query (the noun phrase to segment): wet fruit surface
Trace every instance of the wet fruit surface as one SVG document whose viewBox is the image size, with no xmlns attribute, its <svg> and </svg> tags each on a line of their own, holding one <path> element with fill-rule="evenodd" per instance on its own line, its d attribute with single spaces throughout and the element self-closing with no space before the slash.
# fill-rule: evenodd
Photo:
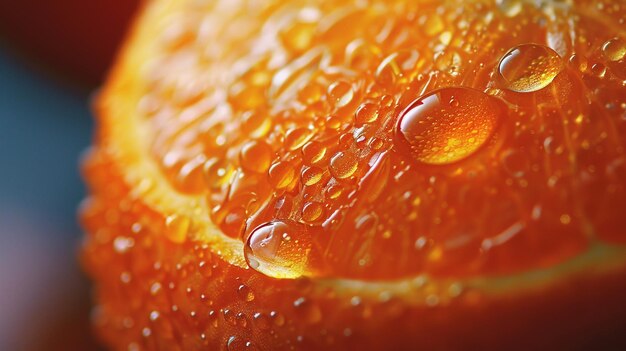
<svg viewBox="0 0 626 351">
<path fill-rule="evenodd" d="M 482 296 L 487 290 L 524 291 L 523 287 L 554 283 L 583 266 L 624 260 L 626 194 L 626 111 L 623 42 L 626 7 L 611 2 L 437 1 L 352 2 L 348 1 L 228 2 L 181 1 L 171 5 L 164 1 L 150 4 L 99 105 L 100 128 L 85 170 L 92 194 L 82 210 L 88 235 L 84 250 L 86 266 L 99 283 L 99 306 L 94 317 L 105 340 L 119 348 L 137 349 L 218 347 L 224 349 L 323 349 L 348 345 L 403 346 L 432 332 L 431 347 L 441 348 L 447 330 L 475 332 L 468 324 L 478 310 L 496 301 Z M 505 304 L 506 313 L 517 313 L 536 300 Z M 496 324 L 502 318 L 488 313 L 483 317 Z M 381 336 L 379 345 L 366 335 Z M 403 325 L 393 332 L 388 325 Z"/>
</svg>

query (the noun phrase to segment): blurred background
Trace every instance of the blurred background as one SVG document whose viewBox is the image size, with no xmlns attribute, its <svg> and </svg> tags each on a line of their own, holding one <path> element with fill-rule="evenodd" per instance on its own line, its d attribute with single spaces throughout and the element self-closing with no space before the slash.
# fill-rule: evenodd
<svg viewBox="0 0 626 351">
<path fill-rule="evenodd" d="M 105 76 L 137 6 L 136 0 L 0 0 L 0 350 L 98 350 L 89 326 L 90 286 L 77 261 L 77 251 L 82 233 L 76 221 L 76 209 L 84 194 L 78 163 L 81 152 L 89 146 L 93 125 L 90 104 Z"/>
</svg>

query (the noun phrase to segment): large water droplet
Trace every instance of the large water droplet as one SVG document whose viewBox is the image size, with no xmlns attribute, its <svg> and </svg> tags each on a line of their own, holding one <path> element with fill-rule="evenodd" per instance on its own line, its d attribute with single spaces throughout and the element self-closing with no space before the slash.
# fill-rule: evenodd
<svg viewBox="0 0 626 351">
<path fill-rule="evenodd" d="M 309 254 L 311 250 L 311 238 L 308 229 L 305 225 L 289 220 L 279 220 L 266 223 L 253 230 L 246 243 L 244 250 L 245 259 L 251 268 L 269 277 L 291 279 L 298 278 L 305 274 L 309 273 Z"/>
<path fill-rule="evenodd" d="M 250 141 L 242 147 L 240 155 L 240 161 L 243 168 L 254 172 L 263 173 L 267 171 L 271 163 L 273 155 L 273 151 L 269 145 L 261 141 Z"/>
<path fill-rule="evenodd" d="M 427 164 L 436 165 L 447 164 L 461 160 L 475 153 L 479 148 L 487 143 L 494 133 L 505 111 L 501 103 L 494 98 L 480 91 L 468 88 L 458 87 L 440 89 L 419 98 L 410 104 L 402 113 L 396 127 L 396 141 L 402 146 L 409 149 L 411 155 L 416 161 Z"/>
<path fill-rule="evenodd" d="M 345 179 L 350 177 L 356 172 L 358 165 L 356 155 L 348 152 L 340 151 L 333 156 L 330 161 L 330 170 L 334 177 L 338 179 Z"/>
<path fill-rule="evenodd" d="M 536 44 L 523 44 L 513 48 L 503 56 L 499 63 L 498 68 L 504 84 L 507 89 L 518 92 L 531 92 L 539 90 L 550 84 L 563 68 L 563 63 L 559 55 L 553 50 L 545 46 Z"/>
<path fill-rule="evenodd" d="M 190 220 L 188 217 L 175 214 L 166 217 L 166 227 L 165 234 L 167 238 L 173 242 L 177 243 L 181 243 L 186 241 L 188 232 L 190 225 Z"/>
<path fill-rule="evenodd" d="M 289 186 L 294 180 L 296 176 L 296 171 L 294 167 L 290 162 L 286 161 L 281 161 L 272 165 L 269 170 L 269 180 L 272 185 L 277 189 L 281 189 Z"/>
<path fill-rule="evenodd" d="M 626 42 L 619 38 L 613 38 L 604 43 L 602 47 L 603 53 L 606 58 L 610 61 L 618 61 L 622 59 L 626 56 Z"/>
</svg>

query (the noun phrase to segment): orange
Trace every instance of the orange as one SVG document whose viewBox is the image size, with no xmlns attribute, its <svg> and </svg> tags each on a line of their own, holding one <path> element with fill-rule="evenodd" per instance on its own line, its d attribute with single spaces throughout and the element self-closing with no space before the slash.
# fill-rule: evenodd
<svg viewBox="0 0 626 351">
<path fill-rule="evenodd" d="M 213 349 L 243 350 L 470 349 L 597 347 L 625 343 L 626 229 L 626 58 L 626 5 L 618 2 L 488 1 L 179 1 L 150 1 L 142 13 L 97 104 L 98 125 L 94 146 L 85 159 L 85 176 L 91 193 L 80 212 L 87 234 L 82 253 L 84 265 L 97 284 L 94 323 L 103 341 L 114 349 L 142 350 Z"/>
</svg>

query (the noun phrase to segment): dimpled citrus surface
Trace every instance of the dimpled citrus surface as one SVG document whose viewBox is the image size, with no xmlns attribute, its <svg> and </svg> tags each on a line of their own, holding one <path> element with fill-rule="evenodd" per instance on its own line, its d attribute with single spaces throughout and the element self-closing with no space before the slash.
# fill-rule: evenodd
<svg viewBox="0 0 626 351">
<path fill-rule="evenodd" d="M 87 234 L 82 253 L 85 266 L 98 285 L 94 320 L 104 339 L 117 349 L 314 349 L 406 346 L 430 332 L 436 336 L 471 319 L 465 308 L 482 308 L 498 295 L 513 295 L 564 281 L 593 267 L 613 267 L 624 259 L 626 194 L 626 4 L 609 1 L 226 1 L 181 0 L 148 2 L 97 105 L 98 127 L 95 142 L 83 165 L 91 193 L 80 212 Z M 435 336 L 426 346 L 443 347 Z"/>
</svg>

